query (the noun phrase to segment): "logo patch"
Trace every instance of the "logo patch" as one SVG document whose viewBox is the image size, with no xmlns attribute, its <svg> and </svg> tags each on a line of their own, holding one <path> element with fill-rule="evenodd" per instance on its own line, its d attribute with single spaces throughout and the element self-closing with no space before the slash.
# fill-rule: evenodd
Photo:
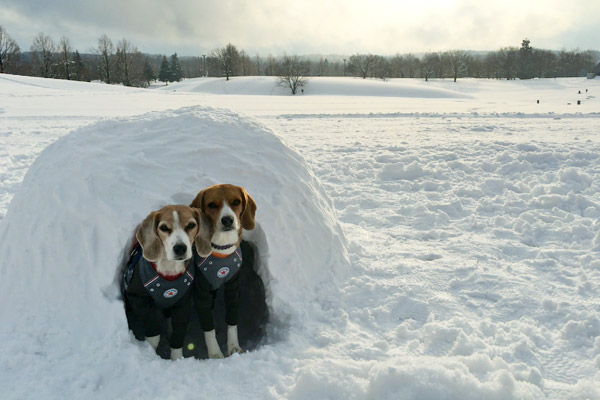
<svg viewBox="0 0 600 400">
<path fill-rule="evenodd" d="M 163 293 L 163 296 L 166 298 L 171 298 L 177 295 L 178 291 L 176 288 L 171 288 L 173 289 L 169 289 Z"/>
<path fill-rule="evenodd" d="M 220 278 L 224 278 L 229 274 L 230 270 L 228 267 L 223 267 L 217 272 L 217 276 Z"/>
</svg>

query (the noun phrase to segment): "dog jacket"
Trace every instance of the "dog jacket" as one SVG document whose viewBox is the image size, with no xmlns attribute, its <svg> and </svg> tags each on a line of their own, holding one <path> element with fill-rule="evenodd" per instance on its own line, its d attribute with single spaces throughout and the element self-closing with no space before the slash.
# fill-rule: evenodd
<svg viewBox="0 0 600 400">
<path fill-rule="evenodd" d="M 188 264 L 186 271 L 181 276 L 174 280 L 167 280 L 158 275 L 151 263 L 142 257 L 138 256 L 139 252 L 141 253 L 141 248 L 136 247 L 132 253 L 132 261 L 125 272 L 125 287 L 127 287 L 133 275 L 133 269 L 137 260 L 139 278 L 147 292 L 152 298 L 156 306 L 161 309 L 169 308 L 176 304 L 190 289 L 194 279 L 194 264 L 191 260 Z"/>
<path fill-rule="evenodd" d="M 235 276 L 240 269 L 242 264 L 242 253 L 239 246 L 232 254 L 225 258 L 216 257 L 212 254 L 205 258 L 195 254 L 194 260 L 196 265 L 197 270 L 201 273 L 210 284 L 212 291 L 219 289 L 224 283 L 228 282 L 231 278 Z"/>
</svg>

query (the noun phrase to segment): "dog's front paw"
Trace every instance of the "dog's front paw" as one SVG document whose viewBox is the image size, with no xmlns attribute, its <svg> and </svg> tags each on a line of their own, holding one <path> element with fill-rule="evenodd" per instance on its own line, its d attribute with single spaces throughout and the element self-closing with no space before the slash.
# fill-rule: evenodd
<svg viewBox="0 0 600 400">
<path fill-rule="evenodd" d="M 217 349 L 217 351 L 208 352 L 210 353 L 208 355 L 210 359 L 223 359 L 224 357 L 224 356 L 220 349 Z"/>
<path fill-rule="evenodd" d="M 239 354 L 243 353 L 243 349 L 239 346 L 237 325 L 228 325 L 228 330 L 227 334 L 228 338 L 227 342 L 228 356 L 235 354 Z"/>
<path fill-rule="evenodd" d="M 228 350 L 228 356 L 230 356 L 234 354 L 242 354 L 244 351 L 241 347 L 237 346 L 230 346 Z"/>
<path fill-rule="evenodd" d="M 214 359 L 220 359 L 224 358 L 223 354 L 220 349 L 220 348 L 216 339 L 216 335 L 215 330 L 205 332 L 205 340 L 208 354 L 209 358 Z"/>
</svg>

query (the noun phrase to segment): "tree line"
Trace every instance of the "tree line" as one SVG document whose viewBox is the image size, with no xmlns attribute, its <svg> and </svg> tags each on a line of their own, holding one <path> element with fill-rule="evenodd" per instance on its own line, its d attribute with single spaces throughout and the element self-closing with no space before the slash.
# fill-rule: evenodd
<svg viewBox="0 0 600 400">
<path fill-rule="evenodd" d="M 98 39 L 97 46 L 85 53 L 73 48 L 68 38 L 62 36 L 56 45 L 53 39 L 43 33 L 37 34 L 28 52 L 22 52 L 19 46 L 0 24 L 0 73 L 5 73 L 85 81 L 101 81 L 111 84 L 145 87 L 153 81 L 172 82 L 187 78 L 206 76 L 230 78 L 234 76 L 278 76 L 282 84 L 290 87 L 293 93 L 304 84 L 306 77 L 315 76 L 354 76 L 364 78 L 418 78 L 428 80 L 434 78 L 456 79 L 465 77 L 499 79 L 522 79 L 584 76 L 593 71 L 600 57 L 597 51 L 564 50 L 556 51 L 533 48 L 528 38 L 523 40 L 520 47 L 505 47 L 495 51 L 477 53 L 457 50 L 419 54 L 399 54 L 387 57 L 371 54 L 355 54 L 347 57 L 341 56 L 321 57 L 278 56 L 251 56 L 231 43 L 202 56 L 188 57 L 143 54 L 126 38 L 115 43 L 105 34 Z"/>
</svg>

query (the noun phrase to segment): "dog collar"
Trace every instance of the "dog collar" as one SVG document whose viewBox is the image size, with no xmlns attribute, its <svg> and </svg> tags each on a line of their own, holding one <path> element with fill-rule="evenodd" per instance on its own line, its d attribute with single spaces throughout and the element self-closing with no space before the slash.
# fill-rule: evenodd
<svg viewBox="0 0 600 400">
<path fill-rule="evenodd" d="M 153 262 L 150 263 L 152 267 L 157 274 L 159 276 L 163 279 L 169 281 L 173 281 L 177 279 L 183 275 L 187 270 L 191 260 L 187 260 L 184 271 L 178 274 L 173 275 L 169 275 L 163 274 L 159 272 L 158 271 L 156 264 Z"/>
<path fill-rule="evenodd" d="M 212 249 L 213 248 L 219 250 L 226 250 L 234 246 L 235 246 L 235 242 L 234 244 L 226 245 L 220 246 L 222 245 L 217 245 L 211 242 Z"/>
</svg>

